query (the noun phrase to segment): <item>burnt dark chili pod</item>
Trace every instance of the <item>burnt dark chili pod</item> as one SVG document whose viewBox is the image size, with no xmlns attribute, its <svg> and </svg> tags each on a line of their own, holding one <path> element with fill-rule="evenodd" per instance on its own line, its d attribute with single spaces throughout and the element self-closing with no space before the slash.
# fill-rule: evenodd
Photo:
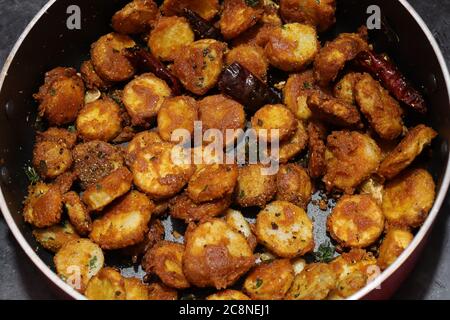
<svg viewBox="0 0 450 320">
<path fill-rule="evenodd" d="M 219 88 L 221 92 L 231 97 L 245 106 L 248 112 L 252 114 L 256 112 L 261 107 L 267 104 L 277 104 L 282 102 L 281 93 L 275 89 L 268 86 L 244 67 L 235 61 L 223 71 L 219 78 Z"/>
<path fill-rule="evenodd" d="M 152 54 L 148 51 L 142 48 L 135 47 L 133 48 L 125 49 L 125 55 L 131 62 L 135 67 L 141 70 L 149 71 L 153 73 L 158 77 L 167 82 L 171 88 L 174 95 L 181 95 L 181 85 L 178 79 L 169 71 L 165 65 L 161 62 Z"/>
<path fill-rule="evenodd" d="M 219 29 L 218 29 L 212 24 L 204 19 L 192 10 L 185 8 L 183 12 L 185 17 L 189 22 L 195 34 L 198 39 L 204 39 L 206 38 L 211 39 L 215 39 L 222 42 L 223 38 L 222 35 Z"/>
<path fill-rule="evenodd" d="M 416 111 L 423 114 L 427 113 L 427 107 L 423 96 L 410 84 L 406 78 L 392 62 L 384 55 L 378 55 L 369 51 L 363 51 L 356 57 L 354 62 L 357 67 L 371 74 L 378 79 L 387 90 L 397 99 L 401 101 Z"/>
</svg>

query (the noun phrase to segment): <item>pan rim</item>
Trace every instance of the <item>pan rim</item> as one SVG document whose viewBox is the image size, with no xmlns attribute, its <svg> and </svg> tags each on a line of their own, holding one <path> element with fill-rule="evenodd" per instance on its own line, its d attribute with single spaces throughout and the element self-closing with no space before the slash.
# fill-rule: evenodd
<svg viewBox="0 0 450 320">
<path fill-rule="evenodd" d="M 414 238 L 412 242 L 392 265 L 381 274 L 377 278 L 362 289 L 347 299 L 350 300 L 357 300 L 362 299 L 378 288 L 400 268 L 413 253 L 422 242 L 430 230 L 441 208 L 449 187 L 450 179 L 450 156 L 449 158 L 443 180 L 432 209 L 424 224 Z M 42 260 L 33 249 L 17 226 L 7 205 L 1 187 L 0 188 L 0 208 L 7 224 L 12 233 L 22 249 L 42 273 L 63 292 L 74 299 L 81 300 L 86 300 L 86 297 L 75 290 L 67 284 L 54 272 Z M 450 77 L 446 63 L 439 45 L 424 21 L 407 0 L 398 0 L 413 18 L 420 27 L 428 39 L 439 62 L 440 67 L 443 72 L 450 104 Z M 6 60 L 0 75 L 0 92 L 3 85 L 14 57 L 31 30 L 47 11 L 57 0 L 50 0 L 44 6 L 34 17 L 22 33 L 14 46 Z"/>
</svg>

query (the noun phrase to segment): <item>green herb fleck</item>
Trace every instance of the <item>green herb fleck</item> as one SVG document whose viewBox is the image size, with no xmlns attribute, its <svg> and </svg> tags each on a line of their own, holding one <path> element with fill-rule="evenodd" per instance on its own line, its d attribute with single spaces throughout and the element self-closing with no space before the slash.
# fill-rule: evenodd
<svg viewBox="0 0 450 320">
<path fill-rule="evenodd" d="M 97 264 L 96 266 L 97 262 L 97 256 L 94 256 L 90 259 L 89 264 L 89 269 L 93 269 L 96 268 Z"/>
<path fill-rule="evenodd" d="M 239 194 L 240 199 L 241 198 L 244 198 L 245 197 L 245 193 L 244 190 L 241 190 Z"/>
<path fill-rule="evenodd" d="M 316 262 L 322 262 L 326 263 L 330 262 L 333 258 L 335 253 L 335 247 L 328 241 L 326 242 L 321 244 L 316 252 L 314 252 L 314 255 Z"/>
<path fill-rule="evenodd" d="M 36 171 L 32 166 L 29 166 L 25 167 L 25 174 L 27 175 L 28 179 L 29 180 L 31 184 L 35 184 L 41 180 L 39 175 Z"/>
<path fill-rule="evenodd" d="M 50 93 L 51 96 L 56 96 L 57 91 L 55 90 L 57 89 L 51 88 L 49 93 Z"/>
<path fill-rule="evenodd" d="M 312 88 L 312 84 L 309 82 L 304 82 L 303 86 L 305 90 L 306 89 L 311 89 Z"/>
<path fill-rule="evenodd" d="M 252 7 L 256 7 L 260 5 L 260 0 L 245 0 L 246 5 Z"/>
<path fill-rule="evenodd" d="M 316 3 L 320 5 L 321 4 L 321 0 L 316 0 Z"/>
<path fill-rule="evenodd" d="M 257 289 L 261 287 L 263 283 L 263 280 L 259 278 L 256 279 L 255 289 Z"/>
<path fill-rule="evenodd" d="M 74 125 L 72 125 L 68 127 L 68 131 L 72 133 L 74 133 L 76 130 L 76 126 Z"/>
</svg>

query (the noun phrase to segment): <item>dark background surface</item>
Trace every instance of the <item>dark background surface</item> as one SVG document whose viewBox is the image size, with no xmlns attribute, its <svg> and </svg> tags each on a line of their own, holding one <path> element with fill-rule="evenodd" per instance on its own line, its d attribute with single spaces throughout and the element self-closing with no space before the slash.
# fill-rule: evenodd
<svg viewBox="0 0 450 320">
<path fill-rule="evenodd" d="M 396 295 L 395 299 L 450 299 L 450 221 L 448 213 L 450 209 L 450 197 L 448 196 L 438 218 L 424 253 L 415 269 Z M 0 299 L 55 299 L 59 297 L 50 290 L 47 282 L 23 252 L 8 229 L 2 215 L 0 218 Z M 48 0 L 0 0 L 0 66 L 3 64 L 12 47 L 26 25 Z M 409 0 L 411 4 L 423 18 L 430 28 L 437 39 L 443 51 L 448 64 L 450 64 L 450 23 L 446 21 L 450 16 L 450 1 L 444 1 L 432 0 L 428 1 L 416 0 Z"/>
</svg>

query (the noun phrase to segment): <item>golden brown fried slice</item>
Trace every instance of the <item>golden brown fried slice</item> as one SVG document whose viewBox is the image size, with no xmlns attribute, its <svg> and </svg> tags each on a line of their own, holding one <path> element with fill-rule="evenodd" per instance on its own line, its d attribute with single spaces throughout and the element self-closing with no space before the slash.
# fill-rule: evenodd
<svg viewBox="0 0 450 320">
<path fill-rule="evenodd" d="M 73 226 L 76 230 L 79 235 L 86 236 L 91 231 L 92 227 L 92 220 L 89 213 L 87 209 L 76 192 L 69 192 L 63 195 L 63 200 L 69 219 Z"/>
<path fill-rule="evenodd" d="M 162 139 L 169 142 L 177 142 L 177 140 L 172 140 L 172 138 L 181 137 L 176 136 L 172 137 L 173 133 L 178 129 L 185 129 L 193 138 L 194 132 L 194 122 L 198 120 L 198 111 L 195 99 L 187 96 L 177 96 L 179 97 L 165 99 L 158 113 L 157 119 L 158 125 L 158 132 Z"/>
<path fill-rule="evenodd" d="M 93 90 L 93 89 L 104 90 L 108 90 L 113 84 L 110 82 L 102 79 L 96 72 L 91 60 L 88 60 L 83 62 L 81 66 L 80 72 L 83 80 L 87 88 Z"/>
<path fill-rule="evenodd" d="M 236 190 L 236 203 L 242 207 L 248 207 L 257 206 L 262 207 L 274 197 L 276 193 L 276 175 L 264 175 L 263 172 L 264 166 L 260 164 L 251 164 L 240 168 L 239 169 L 238 183 Z"/>
<path fill-rule="evenodd" d="M 294 279 L 294 271 L 289 259 L 282 259 L 280 260 L 274 260 L 273 262 L 262 264 L 253 269 L 245 280 L 244 287 L 245 292 L 254 300 L 282 300 L 291 286 Z"/>
<path fill-rule="evenodd" d="M 170 200 L 169 209 L 170 215 L 175 218 L 184 220 L 188 223 L 194 221 L 199 221 L 208 218 L 214 217 L 223 213 L 228 209 L 231 203 L 231 195 L 224 198 L 209 202 L 198 204 L 194 203 L 186 193 L 183 193 Z"/>
<path fill-rule="evenodd" d="M 179 79 L 185 88 L 191 92 L 198 95 L 204 95 L 218 83 L 219 76 L 222 71 L 224 51 L 226 50 L 226 44 L 212 39 L 203 39 L 195 42 L 187 46 L 182 50 L 179 51 L 174 61 L 173 68 L 172 68 L 175 74 Z"/>
<path fill-rule="evenodd" d="M 211 201 L 225 197 L 232 194 L 236 185 L 238 176 L 238 167 L 234 165 L 213 164 L 211 165 L 200 166 L 191 178 L 187 188 L 187 195 L 196 203 L 202 203 Z"/>
<path fill-rule="evenodd" d="M 119 82 L 129 80 L 135 73 L 135 68 L 126 57 L 123 52 L 124 49 L 136 47 L 136 43 L 128 36 L 115 33 L 110 33 L 102 37 L 91 46 L 91 60 L 97 74 L 104 80 L 112 82 Z"/>
<path fill-rule="evenodd" d="M 335 289 L 336 283 L 336 275 L 331 267 L 324 263 L 314 263 L 306 266 L 305 269 L 296 276 L 290 289 L 285 298 L 287 300 L 322 300 L 326 298 L 331 290 Z"/>
<path fill-rule="evenodd" d="M 325 126 L 319 122 L 313 121 L 308 124 L 309 146 L 309 152 L 308 169 L 309 175 L 313 178 L 317 178 L 323 176 L 326 172 L 326 164 L 325 155 L 326 149 L 325 142 L 327 131 Z"/>
<path fill-rule="evenodd" d="M 83 143 L 76 146 L 73 151 L 74 165 L 74 170 L 80 181 L 82 188 L 85 189 L 108 175 L 117 169 L 123 166 L 123 158 L 118 148 L 102 141 L 90 141 L 92 142 Z"/>
<path fill-rule="evenodd" d="M 258 242 L 262 244 L 279 257 L 290 258 L 301 256 L 309 252 L 314 249 L 313 224 L 303 209 L 291 203 L 284 201 L 274 201 L 266 206 L 257 216 L 255 233 L 258 239 Z"/>
<path fill-rule="evenodd" d="M 376 133 L 383 139 L 392 140 L 398 137 L 403 131 L 403 125 L 402 116 L 403 112 L 398 102 L 393 98 L 389 94 L 381 85 L 368 74 L 364 74 L 359 82 L 358 81 L 355 87 L 355 97 L 361 111 L 365 116 Z"/>
<path fill-rule="evenodd" d="M 254 115 L 251 120 L 252 127 L 256 132 L 260 139 L 270 142 L 276 139 L 281 142 L 286 140 L 293 136 L 297 128 L 297 122 L 293 113 L 283 105 L 279 104 L 277 105 L 267 105 L 259 109 Z M 277 132 L 273 130 L 279 130 Z"/>
<path fill-rule="evenodd" d="M 143 283 L 140 279 L 134 278 L 124 278 L 124 284 L 126 296 L 125 300 L 139 300 L 137 301 L 145 300 L 149 300 L 149 286 Z"/>
<path fill-rule="evenodd" d="M 87 205 L 89 210 L 94 211 L 101 211 L 105 207 L 116 199 L 125 194 L 130 190 L 132 183 L 133 177 L 130 171 L 127 168 L 123 167 L 112 172 L 112 173 L 98 181 L 94 184 L 89 186 L 83 194 L 82 197 L 83 202 Z"/>
<path fill-rule="evenodd" d="M 325 155 L 327 171 L 323 179 L 326 186 L 327 190 L 338 189 L 350 194 L 352 194 L 357 186 L 373 173 L 377 171 L 381 158 L 381 152 L 375 141 L 367 135 L 354 131 L 338 131 L 332 133 L 327 139 L 327 149 Z"/>
<path fill-rule="evenodd" d="M 112 26 L 115 31 L 122 34 L 137 34 L 146 32 L 154 25 L 160 16 L 160 13 L 157 4 L 152 0 L 134 0 L 119 11 L 115 13 L 112 19 Z"/>
<path fill-rule="evenodd" d="M 262 48 L 258 46 L 250 44 L 244 44 L 236 47 L 232 49 L 227 53 L 226 58 L 226 64 L 230 65 L 235 62 L 237 62 L 241 65 L 247 69 L 254 75 L 263 81 L 267 80 L 268 61 Z"/>
<path fill-rule="evenodd" d="M 191 164 L 176 160 L 176 158 L 183 160 L 182 156 L 177 157 L 183 150 L 169 143 L 161 143 L 151 145 L 138 152 L 136 159 L 132 164 L 131 169 L 133 173 L 134 182 L 137 187 L 155 200 L 169 198 L 181 191 L 188 182 L 195 170 L 195 166 Z"/>
<path fill-rule="evenodd" d="M 125 152 L 126 154 L 126 162 L 129 167 L 135 160 L 138 153 L 143 149 L 151 145 L 163 142 L 163 141 L 157 131 L 143 131 L 136 135 L 128 145 Z"/>
<path fill-rule="evenodd" d="M 54 141 L 42 141 L 36 143 L 34 147 L 32 163 L 34 168 L 36 168 L 40 176 L 44 178 L 55 178 L 68 170 L 72 165 L 73 161 L 72 154 L 71 150 L 67 147 L 65 143 L 58 142 Z"/>
<path fill-rule="evenodd" d="M 77 139 L 77 134 L 68 130 L 56 127 L 52 127 L 43 132 L 36 132 L 36 141 L 37 143 L 45 141 L 58 142 L 56 143 L 64 144 L 67 148 L 71 149 L 75 146 Z"/>
<path fill-rule="evenodd" d="M 62 194 L 58 185 L 50 185 L 40 182 L 35 185 L 31 185 L 28 191 L 28 195 L 25 201 L 25 205 L 23 210 L 24 220 L 29 223 L 38 228 L 43 228 L 53 226 L 61 221 L 62 207 Z"/>
<path fill-rule="evenodd" d="M 94 243 L 87 239 L 77 239 L 64 244 L 54 257 L 54 262 L 57 273 L 63 280 L 75 289 L 82 293 L 84 292 L 91 278 L 95 276 L 102 268 L 104 263 L 104 256 L 100 247 Z"/>
<path fill-rule="evenodd" d="M 431 128 L 421 124 L 409 130 L 404 138 L 395 149 L 386 156 L 382 162 L 378 171 L 378 174 L 387 179 L 391 179 L 394 177 L 411 164 L 418 155 L 422 152 L 425 147 L 429 145 L 434 138 L 437 137 L 437 132 Z"/>
<path fill-rule="evenodd" d="M 195 39 L 194 33 L 191 28 L 189 23 L 185 18 L 173 16 L 171 17 L 163 17 L 159 19 L 155 27 L 151 32 L 148 42 L 148 45 L 154 55 L 163 61 L 174 61 L 178 51 L 183 49 L 183 47 L 192 44 Z"/>
<path fill-rule="evenodd" d="M 152 212 L 154 208 L 154 204 L 143 194 L 136 191 L 132 191 L 118 202 L 108 209 L 102 217 L 94 221 L 91 232 L 89 236 L 91 240 L 98 244 L 101 248 L 110 250 L 123 248 L 137 244 L 143 241 L 148 230 L 148 225 L 150 221 Z"/>
<path fill-rule="evenodd" d="M 383 194 L 383 202 L 382 206 L 383 212 L 386 217 L 389 224 L 408 227 L 420 227 L 426 219 L 433 205 L 435 197 L 435 184 L 431 175 L 425 169 L 413 169 L 405 172 L 386 184 Z"/>
<path fill-rule="evenodd" d="M 195 0 L 164 0 L 161 9 L 164 15 L 169 16 L 179 15 L 180 16 L 183 14 L 183 10 L 186 8 L 190 9 L 200 15 L 204 19 L 211 20 L 215 17 L 218 12 L 220 8 L 219 1 L 217 0 L 201 0 L 203 1 Z"/>
<path fill-rule="evenodd" d="M 66 221 L 62 224 L 53 226 L 43 229 L 37 229 L 33 230 L 33 235 L 36 239 L 38 243 L 48 250 L 55 253 L 59 251 L 62 246 L 69 242 L 73 240 L 79 239 L 79 235 L 78 235 L 73 227 L 70 223 Z"/>
<path fill-rule="evenodd" d="M 264 11 L 259 1 L 255 2 L 256 5 L 248 5 L 248 2 L 244 0 L 224 0 L 223 7 L 219 24 L 222 33 L 225 39 L 229 40 L 236 37 L 243 32 L 249 28 L 256 24 L 261 17 Z"/>
<path fill-rule="evenodd" d="M 297 121 L 297 129 L 293 136 L 286 141 L 281 143 L 279 147 L 279 163 L 286 163 L 290 160 L 295 157 L 303 151 L 306 147 L 308 143 L 308 133 L 302 121 Z"/>
<path fill-rule="evenodd" d="M 356 105 L 355 91 L 355 87 L 358 82 L 362 79 L 363 74 L 351 72 L 345 75 L 335 86 L 333 91 L 335 97 L 344 101 L 349 104 Z"/>
<path fill-rule="evenodd" d="M 123 93 L 123 102 L 131 119 L 132 124 L 147 127 L 151 125 L 150 121 L 156 117 L 165 99 L 166 98 L 172 95 L 170 87 L 168 86 L 166 82 L 158 78 L 153 73 L 146 73 L 137 77 L 125 86 Z"/>
<path fill-rule="evenodd" d="M 316 57 L 314 63 L 314 70 L 316 79 L 321 86 L 326 87 L 331 82 L 335 80 L 338 74 L 344 67 L 346 62 L 355 58 L 361 51 L 368 50 L 369 46 L 366 40 L 367 30 L 363 28 L 357 33 L 341 33 L 335 40 L 326 43 L 326 44 L 320 51 Z"/>
<path fill-rule="evenodd" d="M 40 88 L 38 93 L 33 96 L 39 103 L 39 115 L 47 119 L 50 125 L 63 125 L 73 122 L 76 118 L 79 111 L 82 107 L 84 103 L 85 92 L 85 88 L 82 80 L 75 69 L 59 67 L 50 71 L 45 74 L 45 82 Z"/>
<path fill-rule="evenodd" d="M 331 236 L 343 247 L 358 248 L 364 248 L 374 243 L 381 235 L 384 229 L 384 218 L 382 210 L 371 196 L 367 195 L 344 195 L 337 203 L 331 214 L 327 220 L 327 229 Z"/>
<path fill-rule="evenodd" d="M 185 289 L 190 287 L 190 285 L 183 273 L 184 245 L 167 241 L 161 241 L 151 248 L 149 252 L 146 261 L 150 263 L 145 266 L 145 270 L 150 273 L 155 273 L 161 280 L 167 286 L 178 289 Z"/>
<path fill-rule="evenodd" d="M 277 176 L 277 193 L 275 199 L 278 200 L 290 202 L 306 210 L 306 208 L 311 199 L 313 188 L 312 182 L 305 169 L 299 165 L 292 163 L 283 165 L 279 169 Z"/>
<path fill-rule="evenodd" d="M 362 126 L 360 113 L 356 107 L 341 100 L 336 99 L 321 92 L 314 92 L 309 96 L 307 101 L 308 107 L 311 111 L 314 117 L 327 123 L 342 127 L 346 127 L 361 128 Z"/>
<path fill-rule="evenodd" d="M 402 253 L 409 245 L 413 241 L 414 235 L 410 231 L 406 229 L 396 228 L 391 228 L 387 233 L 384 238 L 381 244 L 379 249 L 379 253 L 377 263 L 379 267 L 383 270 L 387 269 Z"/>
<path fill-rule="evenodd" d="M 88 299 L 93 300 L 126 300 L 125 279 L 116 269 L 110 268 L 103 268 L 97 275 L 90 280 L 87 286 L 85 294 Z"/>
<path fill-rule="evenodd" d="M 265 51 L 270 64 L 277 68 L 287 72 L 300 71 L 309 65 L 314 60 L 320 49 L 320 45 L 315 28 L 307 25 L 296 23 L 290 23 L 270 30 L 267 44 L 265 48 Z"/>
<path fill-rule="evenodd" d="M 222 291 L 208 296 L 207 298 L 206 296 L 206 300 L 229 300 L 227 301 L 236 300 L 251 300 L 251 299 L 240 291 L 229 289 Z"/>
<path fill-rule="evenodd" d="M 228 209 L 225 216 L 225 222 L 230 226 L 236 231 L 242 234 L 247 240 L 253 251 L 257 244 L 257 240 L 255 235 L 253 233 L 252 229 L 253 225 L 251 226 L 250 224 L 245 218 L 241 212 L 236 210 Z"/>
<path fill-rule="evenodd" d="M 148 286 L 149 288 L 149 300 L 177 300 L 178 298 L 178 294 L 176 290 L 168 287 L 160 283 L 153 283 Z"/>
<path fill-rule="evenodd" d="M 111 99 L 107 98 L 105 99 L 100 99 L 85 105 L 78 115 L 76 122 L 76 126 L 79 136 L 85 141 L 99 140 L 108 142 L 117 137 L 122 130 L 122 118 L 121 114 L 122 112 L 118 104 Z"/>
<path fill-rule="evenodd" d="M 283 89 L 284 103 L 294 114 L 299 120 L 308 120 L 312 116 L 311 111 L 308 106 L 307 101 L 311 93 L 315 92 L 315 80 L 314 75 L 312 70 L 308 70 L 301 73 L 291 74 L 288 79 Z"/>
<path fill-rule="evenodd" d="M 223 221 L 218 219 L 212 219 L 195 227 L 191 224 L 185 236 L 186 244 L 183 266 L 184 273 L 189 282 L 199 287 L 214 287 L 217 289 L 222 289 L 231 285 L 236 281 L 252 267 L 255 261 L 252 250 L 244 236 L 234 230 Z"/>
<path fill-rule="evenodd" d="M 297 22 L 309 24 L 316 27 L 319 32 L 325 31 L 335 24 L 336 20 L 335 16 L 336 6 L 335 0 L 280 0 L 280 13 L 284 20 L 290 22 Z"/>
</svg>

